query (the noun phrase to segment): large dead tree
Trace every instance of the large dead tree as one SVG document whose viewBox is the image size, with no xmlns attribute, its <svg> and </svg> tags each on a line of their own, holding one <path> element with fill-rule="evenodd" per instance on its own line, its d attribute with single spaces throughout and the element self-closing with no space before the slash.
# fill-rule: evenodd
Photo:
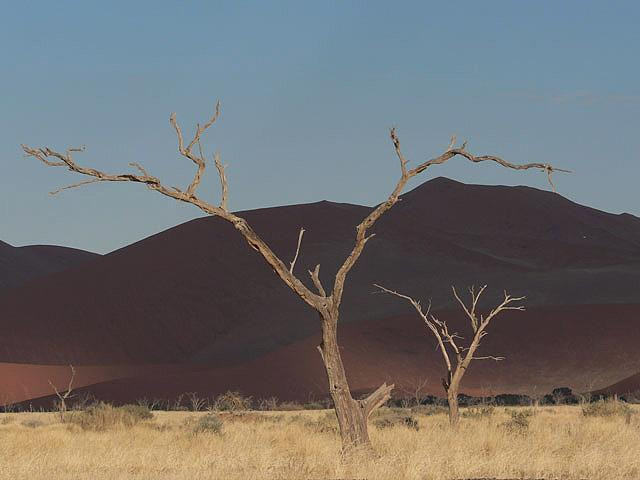
<svg viewBox="0 0 640 480">
<path fill-rule="evenodd" d="M 53 194 L 63 190 L 97 182 L 136 182 L 173 199 L 194 205 L 204 212 L 221 218 L 234 226 L 250 246 L 260 254 L 281 280 L 305 302 L 319 314 L 322 332 L 322 343 L 318 346 L 326 372 L 330 394 L 334 403 L 344 449 L 349 450 L 355 447 L 371 449 L 367 426 L 368 419 L 372 412 L 389 398 L 394 385 L 383 384 L 366 398 L 360 400 L 354 399 L 350 391 L 337 341 L 337 327 L 345 282 L 350 271 L 360 257 L 366 244 L 373 236 L 370 231 L 378 219 L 395 204 L 408 181 L 431 166 L 445 163 L 453 157 L 460 156 L 474 163 L 489 161 L 516 170 L 538 169 L 546 173 L 551 182 L 551 173 L 557 170 L 549 164 L 537 163 L 516 165 L 494 156 L 475 156 L 466 150 L 466 143 L 458 147 L 453 136 L 447 149 L 439 156 L 423 162 L 411 169 L 401 150 L 396 130 L 391 128 L 390 135 L 400 164 L 401 174 L 393 190 L 385 201 L 372 209 L 357 227 L 353 248 L 339 268 L 330 287 L 326 289 L 319 277 L 319 264 L 309 274 L 313 287 L 307 285 L 294 273 L 295 259 L 288 265 L 280 259 L 244 219 L 228 209 L 228 184 L 224 167 L 218 153 L 214 154 L 213 161 L 218 173 L 221 186 L 221 201 L 217 205 L 200 198 L 197 193 L 207 163 L 201 144 L 201 135 L 219 119 L 220 107 L 219 102 L 212 117 L 203 125 L 198 125 L 192 139 L 186 144 L 175 114 L 170 115 L 170 122 L 177 136 L 178 152 L 196 166 L 196 173 L 186 189 L 169 186 L 150 174 L 138 163 L 130 163 L 136 172 L 119 174 L 110 174 L 77 164 L 74 155 L 85 148 L 70 148 L 63 152 L 47 148 L 33 148 L 22 144 L 24 152 L 49 166 L 65 168 L 90 178 L 84 181 L 58 189 Z M 303 235 L 300 231 L 297 252 Z"/>
<path fill-rule="evenodd" d="M 468 346 L 461 346 L 458 341 L 463 339 L 458 333 L 450 331 L 446 322 L 438 319 L 435 315 L 430 313 L 430 305 L 424 311 L 420 302 L 409 296 L 376 284 L 375 286 L 383 292 L 399 297 L 407 301 L 412 305 L 436 339 L 447 370 L 446 378 L 442 378 L 442 384 L 447 396 L 449 408 L 449 417 L 451 426 L 457 426 L 459 419 L 458 397 L 460 385 L 463 377 L 473 360 L 491 360 L 500 361 L 505 357 L 489 356 L 475 356 L 482 339 L 487 333 L 487 329 L 492 320 L 501 312 L 508 310 L 525 310 L 523 305 L 512 305 L 521 301 L 526 297 L 512 297 L 505 291 L 503 301 L 486 315 L 477 313 L 477 305 L 482 293 L 486 290 L 486 285 L 476 291 L 474 287 L 469 288 L 470 298 L 470 305 L 465 304 L 454 287 L 452 287 L 454 296 L 469 320 L 473 335 Z"/>
</svg>

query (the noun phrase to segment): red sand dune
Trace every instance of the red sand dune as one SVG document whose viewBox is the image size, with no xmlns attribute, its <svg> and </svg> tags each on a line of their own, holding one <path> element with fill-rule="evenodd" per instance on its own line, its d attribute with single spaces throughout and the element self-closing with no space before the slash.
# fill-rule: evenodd
<svg viewBox="0 0 640 480">
<path fill-rule="evenodd" d="M 614 394 L 623 395 L 631 394 L 640 398 L 640 372 L 637 373 L 600 390 L 597 390 L 593 393 L 597 394 L 614 395 Z"/>
<path fill-rule="evenodd" d="M 47 274 L 64 270 L 79 265 L 92 259 L 99 258 L 98 254 L 71 248 L 46 245 L 35 245 L 20 247 L 14 247 L 0 240 L 0 291 L 22 285 L 33 279 L 43 276 Z"/>
<path fill-rule="evenodd" d="M 463 391 L 468 394 L 524 393 L 541 395 L 558 386 L 569 386 L 578 391 L 589 391 L 610 383 L 621 376 L 640 370 L 640 358 L 634 350 L 640 339 L 640 331 L 636 328 L 640 305 L 598 305 L 544 308 L 523 312 L 508 312 L 496 321 L 481 347 L 482 353 L 506 356 L 503 362 L 475 361 L 464 381 Z M 141 398 L 173 398 L 186 392 L 197 392 L 203 397 L 216 395 L 228 390 L 237 390 L 258 399 L 275 395 L 281 399 L 304 401 L 328 396 L 325 375 L 316 347 L 320 340 L 319 333 L 310 337 L 235 366 L 205 367 L 198 365 L 150 366 L 129 371 L 123 367 L 120 379 L 105 378 L 102 382 L 83 389 L 101 399 L 118 402 L 131 402 Z M 356 392 L 369 392 L 384 381 L 396 383 L 396 395 L 406 394 L 418 381 L 429 379 L 424 393 L 442 395 L 440 380 L 443 364 L 432 339 L 419 319 L 411 314 L 387 319 L 349 324 L 341 330 L 340 341 L 351 387 Z M 460 314 L 454 310 L 439 314 L 460 332 L 468 332 Z M 68 378 L 68 369 L 61 368 L 63 379 Z M 94 381 L 98 381 L 100 372 L 95 371 Z M 601 318 L 610 318 L 606 324 Z M 114 367 L 109 373 L 118 373 Z M 48 386 L 40 380 L 45 390 Z"/>
<path fill-rule="evenodd" d="M 450 285 L 490 284 L 486 302 L 495 301 L 503 289 L 527 297 L 527 322 L 519 320 L 503 335 L 496 328 L 494 353 L 506 354 L 510 359 L 499 365 L 473 367 L 478 377 L 469 376 L 468 388 L 480 388 L 488 382 L 510 392 L 562 382 L 584 390 L 588 379 L 602 386 L 640 370 L 638 355 L 629 345 L 630 338 L 637 342 L 640 271 L 640 219 L 629 215 L 613 215 L 575 204 L 556 194 L 523 187 L 494 187 L 467 185 L 441 178 L 427 182 L 406 195 L 375 227 L 376 234 L 348 279 L 343 306 L 341 339 L 355 390 L 365 390 L 384 379 L 383 371 L 396 378 L 414 377 L 430 367 L 428 378 L 440 378 L 424 350 L 425 339 L 416 320 L 408 321 L 406 305 L 385 295 L 372 295 L 374 281 L 421 298 L 431 298 L 436 311 L 453 307 Z M 234 387 L 261 396 L 269 391 L 286 398 L 323 390 L 322 370 L 315 348 L 318 327 L 315 313 L 289 291 L 232 227 L 217 218 L 204 218 L 188 222 L 75 268 L 35 279 L 23 286 L 0 292 L 0 362 L 46 365 L 145 365 L 144 376 L 97 385 L 107 395 L 118 396 L 117 390 L 144 397 L 184 389 L 217 392 Z M 253 226 L 285 261 L 293 256 L 299 227 L 307 229 L 295 271 L 306 281 L 305 271 L 319 262 L 325 285 L 352 246 L 355 226 L 371 209 L 354 205 L 320 202 L 242 212 Z M 178 365 L 183 373 L 167 376 L 159 365 Z M 419 329 L 404 337 L 404 325 Z M 372 360 L 382 368 L 369 368 Z"/>
<path fill-rule="evenodd" d="M 33 398 L 46 397 L 54 394 L 53 384 L 61 393 L 66 390 L 72 377 L 72 371 L 69 365 L 47 365 L 0 363 L 0 406 L 9 404 L 22 402 Z M 161 368 L 169 373 L 177 368 L 170 366 L 154 366 L 150 367 L 140 366 L 77 366 L 72 385 L 74 390 L 101 382 L 106 382 L 116 379 L 121 379 L 134 376 L 143 376 L 156 371 Z"/>
</svg>

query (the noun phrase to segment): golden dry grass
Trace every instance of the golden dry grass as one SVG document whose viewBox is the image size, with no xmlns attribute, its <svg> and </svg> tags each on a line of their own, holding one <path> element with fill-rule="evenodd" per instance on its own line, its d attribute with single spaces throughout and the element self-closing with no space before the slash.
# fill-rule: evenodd
<svg viewBox="0 0 640 480">
<path fill-rule="evenodd" d="M 341 460 L 339 437 L 330 429 L 330 417 L 323 411 L 249 413 L 241 415 L 223 414 L 223 435 L 209 433 L 193 434 L 193 424 L 202 413 L 176 412 L 156 412 L 154 420 L 136 426 L 99 432 L 84 430 L 76 425 L 61 424 L 53 413 L 0 414 L 0 479 L 292 479 L 359 478 L 382 479 L 445 479 L 491 477 L 504 478 L 546 478 L 609 480 L 640 478 L 640 416 L 637 408 L 629 423 L 622 417 L 584 417 L 579 407 L 541 407 L 529 420 L 529 429 L 519 431 L 504 427 L 515 409 L 497 408 L 491 417 L 463 418 L 459 431 L 450 431 L 445 415 L 417 415 L 419 431 L 399 425 L 389 428 L 371 427 L 371 437 L 379 457 L 351 464 Z"/>
</svg>

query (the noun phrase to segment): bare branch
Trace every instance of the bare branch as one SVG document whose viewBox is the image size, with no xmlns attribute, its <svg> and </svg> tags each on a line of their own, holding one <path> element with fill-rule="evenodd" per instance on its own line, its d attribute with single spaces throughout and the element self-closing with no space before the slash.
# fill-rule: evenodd
<svg viewBox="0 0 640 480">
<path fill-rule="evenodd" d="M 364 416 L 368 419 L 372 412 L 383 404 L 390 399 L 392 391 L 394 387 L 394 384 L 388 385 L 384 382 L 380 387 L 373 392 L 365 399 L 360 401 L 361 408 L 363 408 L 364 412 Z"/>
<path fill-rule="evenodd" d="M 474 312 L 472 314 L 473 309 L 469 310 L 463 300 L 459 296 L 455 286 L 452 286 L 452 290 L 455 298 L 460 305 L 463 309 L 469 319 L 470 319 L 474 332 L 477 331 L 477 319 Z"/>
<path fill-rule="evenodd" d="M 65 398 L 68 398 L 72 390 L 72 388 L 76 373 L 76 371 L 73 365 L 69 365 L 72 373 L 68 384 L 66 393 L 65 394 Z"/>
<path fill-rule="evenodd" d="M 130 162 L 129 165 L 135 168 L 142 173 L 143 176 L 147 176 L 148 177 L 150 176 L 144 167 L 143 167 L 138 163 L 134 162 Z"/>
<path fill-rule="evenodd" d="M 73 383 L 76 375 L 76 371 L 73 365 L 69 365 L 71 370 L 71 374 L 69 382 L 67 388 L 64 392 L 60 392 L 50 379 L 48 382 L 50 386 L 51 386 L 55 393 L 58 398 L 58 409 L 61 421 L 65 420 L 64 419 L 64 415 L 67 410 L 66 400 L 70 398 L 73 388 Z"/>
<path fill-rule="evenodd" d="M 61 188 L 50 193 L 55 195 L 61 191 L 81 186 L 86 184 L 106 181 L 115 182 L 126 181 L 144 183 L 150 188 L 157 189 L 161 182 L 156 178 L 149 175 L 138 164 L 134 164 L 140 170 L 146 173 L 140 175 L 128 174 L 112 175 L 90 168 L 82 167 L 76 164 L 70 152 L 78 152 L 84 151 L 84 148 L 71 148 L 64 154 L 55 151 L 49 148 L 45 148 L 35 149 L 23 144 L 21 145 L 26 156 L 31 156 L 41 161 L 47 165 L 56 167 L 65 166 L 71 171 L 95 178 L 93 180 L 81 182 Z M 58 158 L 60 162 L 47 160 L 50 157 Z"/>
<path fill-rule="evenodd" d="M 551 187 L 553 192 L 556 193 L 556 189 L 555 185 L 552 180 L 552 175 L 553 169 L 549 164 L 545 169 L 547 176 L 548 181 Z"/>
<path fill-rule="evenodd" d="M 299 254 L 302 238 L 305 231 L 302 227 L 299 232 L 299 233 L 295 255 L 293 259 L 290 263 L 290 267 L 289 270 L 292 274 Z"/>
<path fill-rule="evenodd" d="M 148 174 L 146 170 L 137 163 L 132 164 L 141 174 L 109 174 L 99 170 L 78 165 L 73 158 L 71 152 L 83 151 L 83 148 L 72 148 L 61 154 L 49 148 L 32 148 L 26 145 L 22 145 L 25 155 L 34 157 L 49 166 L 56 167 L 65 167 L 74 172 L 90 177 L 92 180 L 64 188 L 70 188 L 90 183 L 105 182 L 131 182 L 144 184 L 149 188 L 179 201 L 192 204 L 207 214 L 218 216 L 232 224 L 243 236 L 249 246 L 260 253 L 265 260 L 284 282 L 289 287 L 308 304 L 317 310 L 326 310 L 326 300 L 314 293 L 292 274 L 284 263 L 258 235 L 244 219 L 228 211 L 227 206 L 227 183 L 224 169 L 217 156 L 217 165 L 223 192 L 220 206 L 216 206 L 198 197 L 196 193 L 205 165 L 204 159 L 190 151 L 194 145 L 199 142 L 202 133 L 210 127 L 219 116 L 219 102 L 214 114 L 206 124 L 198 127 L 194 138 L 186 148 L 181 129 L 174 114 L 169 118 L 178 138 L 178 149 L 181 154 L 194 162 L 198 168 L 193 180 L 185 192 L 176 187 L 165 186 L 159 179 Z"/>
<path fill-rule="evenodd" d="M 373 285 L 383 292 L 407 300 L 414 308 L 436 338 L 440 350 L 446 364 L 449 372 L 452 370 L 452 364 L 441 334 L 441 332 L 438 327 L 443 324 L 437 318 L 430 314 L 431 302 L 429 304 L 427 311 L 423 311 L 420 302 L 407 295 L 398 292 L 384 287 L 378 284 Z"/>
<path fill-rule="evenodd" d="M 178 147 L 179 153 L 192 161 L 197 167 L 196 172 L 186 191 L 187 196 L 193 196 L 201 181 L 204 171 L 206 167 L 206 163 L 201 143 L 201 136 L 207 129 L 213 125 L 220 115 L 220 103 L 219 100 L 216 104 L 214 113 L 210 120 L 202 126 L 199 123 L 196 127 L 196 132 L 193 138 L 185 149 L 184 142 L 181 128 L 177 120 L 175 112 L 170 115 L 170 122 L 175 129 L 178 140 Z M 199 147 L 200 156 L 193 154 L 192 149 L 197 143 Z"/>
<path fill-rule="evenodd" d="M 98 182 L 103 181 L 99 179 L 92 179 L 61 187 L 57 189 L 48 193 L 53 196 L 54 196 L 60 193 L 61 191 L 69 189 L 76 188 L 81 186 Z"/>
<path fill-rule="evenodd" d="M 475 356 L 471 358 L 474 360 L 488 360 L 501 361 L 505 359 L 505 357 L 497 356 L 499 357 L 493 356 L 487 356 L 475 357 Z"/>
<path fill-rule="evenodd" d="M 199 141 L 202 134 L 216 122 L 220 115 L 220 101 L 217 101 L 216 103 L 214 112 L 211 118 L 201 127 L 198 123 L 196 133 L 194 137 L 185 151 L 190 152 L 194 145 Z"/>
<path fill-rule="evenodd" d="M 396 129 L 392 128 L 390 131 L 390 136 L 393 143 L 396 154 L 400 162 L 402 178 L 407 176 L 407 169 L 408 161 L 404 156 L 401 150 L 400 141 L 397 135 Z"/>
<path fill-rule="evenodd" d="M 455 134 L 451 137 L 449 145 L 447 148 L 447 151 L 453 150 L 457 141 L 457 137 Z"/>
<path fill-rule="evenodd" d="M 225 170 L 226 167 L 222 164 L 220 158 L 220 154 L 216 152 L 214 155 L 214 163 L 218 172 L 221 185 L 221 199 L 220 208 L 223 210 L 228 211 L 228 185 Z"/>
<path fill-rule="evenodd" d="M 461 355 L 462 351 L 455 341 L 456 338 L 463 339 L 457 333 L 453 332 L 454 333 L 449 332 L 447 322 L 438 320 L 435 316 L 431 315 L 432 320 L 437 323 L 440 327 L 440 333 L 444 338 L 446 342 L 450 344 L 453 349 L 456 356 L 457 363 L 459 366 L 462 362 L 462 358 Z"/>
<path fill-rule="evenodd" d="M 486 155 L 478 156 L 472 154 L 466 150 L 466 142 L 459 148 L 455 148 L 455 135 L 452 139 L 449 148 L 439 156 L 426 161 L 412 169 L 407 169 L 408 161 L 403 154 L 400 147 L 400 141 L 396 129 L 392 128 L 389 133 L 401 166 L 401 175 L 395 187 L 385 202 L 379 204 L 356 228 L 356 238 L 352 250 L 339 269 L 335 277 L 332 295 L 333 299 L 333 308 L 337 310 L 341 301 L 344 287 L 344 283 L 349 272 L 360 256 L 368 239 L 367 232 L 385 212 L 389 210 L 398 200 L 400 194 L 408 181 L 431 166 L 444 163 L 456 156 L 461 156 L 474 163 L 478 163 L 487 161 L 496 163 L 504 167 L 516 170 L 538 169 L 545 172 L 550 180 L 552 172 L 569 172 L 568 170 L 560 169 L 548 164 L 539 163 L 517 164 L 511 163 L 499 157 Z"/>
<path fill-rule="evenodd" d="M 326 297 L 326 292 L 323 286 L 319 277 L 320 265 L 318 263 L 313 271 L 308 271 L 309 275 L 310 275 L 315 286 L 322 297 Z"/>
<path fill-rule="evenodd" d="M 391 290 L 378 284 L 373 284 L 373 285 L 384 293 L 390 294 L 404 299 L 408 301 L 413 304 L 414 302 L 419 303 L 413 299 L 413 298 L 407 295 L 405 295 L 393 290 Z M 429 313 L 427 311 L 425 315 Z M 422 313 L 423 313 L 421 309 L 420 311 Z"/>
<path fill-rule="evenodd" d="M 483 321 L 482 324 L 484 325 L 483 330 L 497 314 L 503 311 L 508 310 L 513 310 L 524 311 L 525 307 L 521 305 L 512 306 L 511 304 L 524 300 L 527 297 L 513 297 L 509 295 L 505 290 L 504 293 L 504 299 L 501 304 L 500 304 L 491 311 Z"/>
</svg>

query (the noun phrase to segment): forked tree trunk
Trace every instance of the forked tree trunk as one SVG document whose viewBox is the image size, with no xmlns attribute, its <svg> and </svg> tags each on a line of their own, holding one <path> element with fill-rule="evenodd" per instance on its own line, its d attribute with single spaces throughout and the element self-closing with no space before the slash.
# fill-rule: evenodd
<svg viewBox="0 0 640 480">
<path fill-rule="evenodd" d="M 322 318 L 322 344 L 318 347 L 320 351 L 329 383 L 329 392 L 334 403 L 334 407 L 338 422 L 342 441 L 343 452 L 347 453 L 356 450 L 368 451 L 372 450 L 368 432 L 368 418 L 373 408 L 367 408 L 366 402 L 355 400 L 351 395 L 337 341 L 337 318 L 328 316 Z"/>
</svg>

